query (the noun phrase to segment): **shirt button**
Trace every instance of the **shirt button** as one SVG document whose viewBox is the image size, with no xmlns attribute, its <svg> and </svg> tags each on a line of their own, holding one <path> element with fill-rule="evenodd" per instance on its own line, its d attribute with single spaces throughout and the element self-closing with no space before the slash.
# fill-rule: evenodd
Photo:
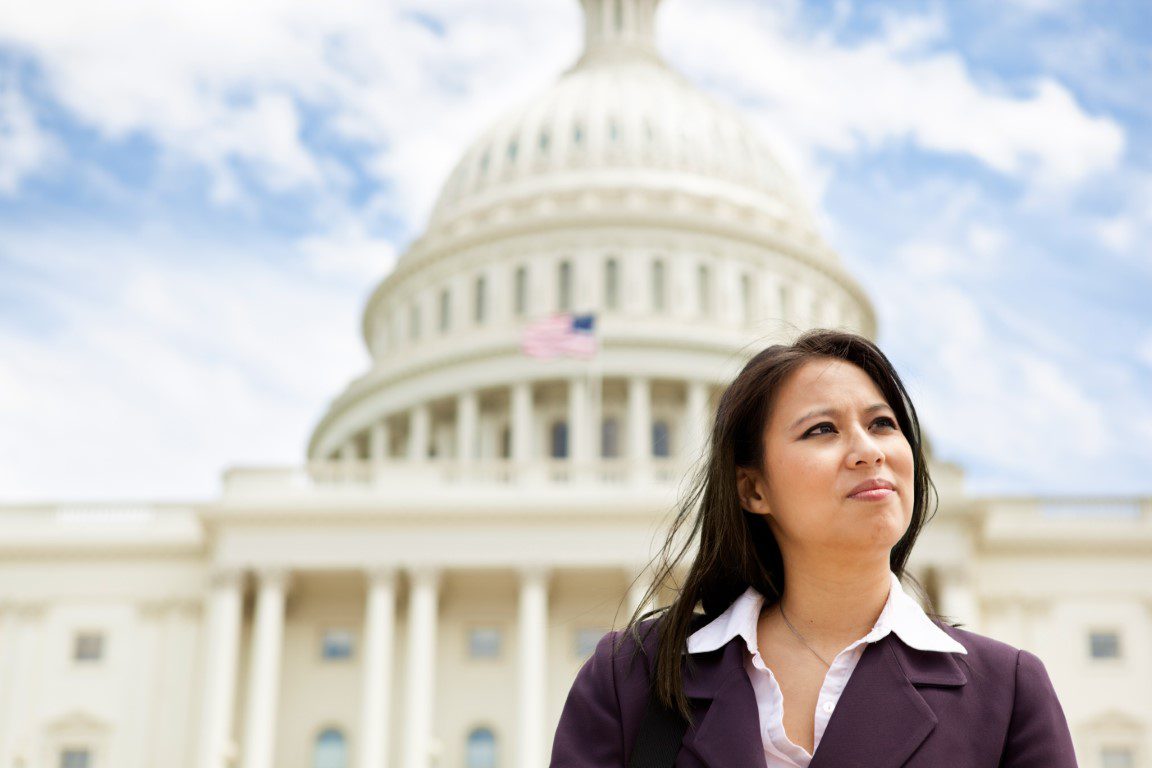
<svg viewBox="0 0 1152 768">
<path fill-rule="evenodd" d="M 824 713 L 832 713 L 834 709 L 834 705 L 831 701 L 826 701 L 822 706 Z"/>
</svg>

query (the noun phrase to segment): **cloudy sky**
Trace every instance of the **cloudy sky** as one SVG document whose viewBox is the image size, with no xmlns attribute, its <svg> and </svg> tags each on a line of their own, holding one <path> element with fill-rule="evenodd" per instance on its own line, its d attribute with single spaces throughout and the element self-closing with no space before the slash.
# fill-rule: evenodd
<svg viewBox="0 0 1152 768">
<path fill-rule="evenodd" d="M 326 402 L 367 365 L 357 321 L 368 293 L 423 224 L 439 185 L 471 138 L 502 113 L 547 86 L 579 52 L 581 29 L 577 0 L 197 0 L 40 0 L 0 3 L 0 500 L 192 500 L 212 498 L 227 465 L 297 463 Z M 666 0 L 659 19 L 659 46 L 672 63 L 717 98 L 739 106 L 775 146 L 822 221 L 828 239 L 871 294 L 880 314 L 880 342 L 904 374 L 940 455 L 965 465 L 973 493 L 1152 494 L 1152 98 L 1152 16 L 1144 0 L 966 0 L 962 2 L 798 2 L 794 0 Z"/>
</svg>

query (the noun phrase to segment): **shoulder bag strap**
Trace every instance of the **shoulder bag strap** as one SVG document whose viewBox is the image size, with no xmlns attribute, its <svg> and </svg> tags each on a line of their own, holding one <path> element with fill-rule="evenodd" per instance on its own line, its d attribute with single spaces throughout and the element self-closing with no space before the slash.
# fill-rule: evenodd
<svg viewBox="0 0 1152 768">
<path fill-rule="evenodd" d="M 672 768 L 678 755 L 687 725 L 680 713 L 666 708 L 659 700 L 654 686 L 650 688 L 648 702 L 631 755 L 628 768 Z"/>
</svg>

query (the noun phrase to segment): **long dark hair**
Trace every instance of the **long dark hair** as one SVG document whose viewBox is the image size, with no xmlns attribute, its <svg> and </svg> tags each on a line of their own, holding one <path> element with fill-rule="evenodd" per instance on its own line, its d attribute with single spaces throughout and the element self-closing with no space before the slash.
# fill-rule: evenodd
<svg viewBox="0 0 1152 768">
<path fill-rule="evenodd" d="M 904 571 L 909 555 L 926 522 L 935 514 L 938 498 L 929 474 L 918 417 L 903 383 L 886 356 L 872 341 L 855 333 L 814 328 L 798 336 L 792 344 L 773 344 L 752 357 L 722 394 L 714 418 L 709 443 L 687 492 L 682 495 L 662 548 L 654 560 L 650 587 L 628 622 L 628 630 L 641 650 L 640 621 L 656 614 L 660 618 L 646 629 L 658 628 L 658 648 L 652 677 L 662 704 L 691 718 L 682 678 L 682 653 L 700 604 L 705 620 L 718 616 L 751 585 L 764 596 L 766 605 L 775 604 L 784 593 L 785 577 L 782 556 L 775 537 L 763 516 L 744 512 L 736 489 L 737 467 L 759 468 L 763 460 L 762 432 L 783 382 L 804 363 L 816 359 L 842 360 L 858 366 L 878 385 L 912 448 L 914 463 L 914 505 L 908 530 L 890 551 L 890 570 L 910 582 L 929 615 L 942 621 L 921 584 Z M 698 545 L 683 585 L 675 589 L 676 597 L 668 606 L 644 612 L 643 605 L 654 602 L 662 587 L 671 587 L 678 567 L 696 541 Z"/>
</svg>

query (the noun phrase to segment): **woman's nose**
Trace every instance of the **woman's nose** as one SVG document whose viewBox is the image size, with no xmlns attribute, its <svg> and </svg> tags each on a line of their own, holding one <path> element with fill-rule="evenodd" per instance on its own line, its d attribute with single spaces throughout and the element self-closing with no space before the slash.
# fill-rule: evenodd
<svg viewBox="0 0 1152 768">
<path fill-rule="evenodd" d="M 865 429 L 854 429 L 850 453 L 850 462 L 854 465 L 876 463 L 881 463 L 885 457 L 877 438 Z"/>
</svg>

